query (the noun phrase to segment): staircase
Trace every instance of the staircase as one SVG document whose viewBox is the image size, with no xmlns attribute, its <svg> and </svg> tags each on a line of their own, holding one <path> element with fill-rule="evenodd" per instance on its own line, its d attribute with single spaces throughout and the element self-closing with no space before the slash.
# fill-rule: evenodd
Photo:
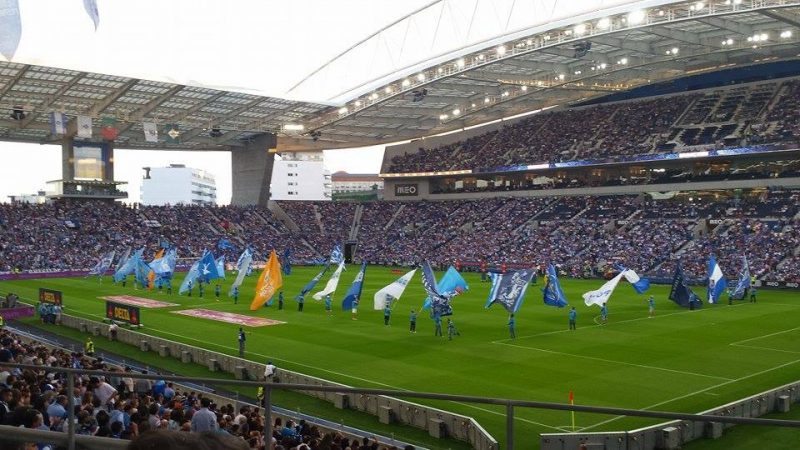
<svg viewBox="0 0 800 450">
<path fill-rule="evenodd" d="M 400 214 L 405 208 L 406 206 L 405 204 L 401 204 L 400 206 L 387 223 L 383 228 L 385 230 L 389 230 L 394 222 Z"/>
<path fill-rule="evenodd" d="M 300 228 L 294 221 L 280 206 L 276 201 L 270 200 L 268 204 L 268 208 L 277 219 L 287 227 L 291 232 L 298 233 L 300 232 Z"/>
<path fill-rule="evenodd" d="M 349 241 L 357 241 L 360 228 L 361 224 L 361 220 L 363 212 L 363 208 L 364 208 L 363 204 L 358 204 L 355 211 L 353 220 L 349 234 Z"/>
</svg>

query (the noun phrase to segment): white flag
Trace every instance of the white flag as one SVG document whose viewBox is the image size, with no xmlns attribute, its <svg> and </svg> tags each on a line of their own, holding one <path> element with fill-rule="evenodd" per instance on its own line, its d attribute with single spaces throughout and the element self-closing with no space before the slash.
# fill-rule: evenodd
<svg viewBox="0 0 800 450">
<path fill-rule="evenodd" d="M 51 135 L 66 135 L 66 120 L 64 114 L 60 112 L 51 112 L 50 115 Z"/>
<path fill-rule="evenodd" d="M 382 310 L 386 306 L 387 297 L 392 297 L 387 300 L 392 301 L 399 300 L 405 289 L 416 272 L 416 269 L 414 269 L 404 275 L 400 278 L 375 293 L 374 298 L 374 310 Z"/>
<path fill-rule="evenodd" d="M 157 124 L 154 122 L 143 122 L 143 129 L 146 142 L 157 143 L 158 141 L 158 135 Z"/>
<path fill-rule="evenodd" d="M 339 280 L 341 273 L 344 269 L 345 263 L 341 262 L 336 270 L 332 275 L 328 281 L 324 289 L 314 294 L 313 297 L 316 300 L 320 300 L 327 295 L 334 293 L 338 285 Z"/>
<path fill-rule="evenodd" d="M 599 289 L 582 294 L 586 305 L 590 306 L 594 304 L 600 306 L 607 302 L 619 282 L 624 275 L 625 272 L 621 272 L 616 276 L 607 282 Z"/>
<path fill-rule="evenodd" d="M 90 139 L 92 138 L 92 118 L 88 116 L 77 116 L 77 136 L 81 138 Z"/>
</svg>

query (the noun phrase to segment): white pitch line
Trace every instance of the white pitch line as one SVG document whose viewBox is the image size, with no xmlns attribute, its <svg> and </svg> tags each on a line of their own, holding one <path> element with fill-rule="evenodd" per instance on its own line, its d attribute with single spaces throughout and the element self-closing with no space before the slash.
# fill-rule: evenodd
<svg viewBox="0 0 800 450">
<path fill-rule="evenodd" d="M 660 367 L 613 360 L 585 355 L 574 354 L 563 352 L 533 347 L 504 343 L 498 343 L 499 345 L 503 345 L 553 354 L 577 358 L 593 360 L 608 363 L 662 371 L 680 374 L 714 379 L 726 381 L 731 381 L 732 379 L 728 378 L 692 372 L 678 370 Z"/>
<path fill-rule="evenodd" d="M 794 328 L 777 332 L 759 336 L 747 339 L 734 342 L 729 345 L 739 345 L 748 342 L 761 339 L 770 337 L 782 334 L 791 332 L 800 329 L 800 327 L 796 327 Z"/>
<path fill-rule="evenodd" d="M 720 387 L 735 383 L 757 376 L 795 364 L 800 362 L 800 358 L 777 366 L 757 372 L 713 386 L 696 391 L 642 408 L 642 410 L 647 410 L 690 397 L 707 392 Z M 593 429 L 606 424 L 620 419 L 627 416 L 617 416 L 617 417 L 596 423 L 590 426 L 580 429 L 581 432 L 587 430 Z"/>
<path fill-rule="evenodd" d="M 591 329 L 601 327 L 607 327 L 619 324 L 634 322 L 650 319 L 655 319 L 677 315 L 682 315 L 687 314 L 698 313 L 706 311 L 714 311 L 715 309 L 706 308 L 692 311 L 682 311 L 658 315 L 651 317 L 647 316 L 619 321 L 615 321 L 604 324 L 597 324 L 579 328 L 575 330 L 564 329 L 517 337 L 516 339 L 511 339 L 509 338 L 492 341 L 493 344 L 508 342 L 512 341 L 555 334 L 574 332 L 582 330 Z M 739 304 L 728 306 L 733 307 L 744 306 L 746 303 Z"/>
<path fill-rule="evenodd" d="M 392 389 L 407 391 L 411 390 L 399 387 L 376 381 L 315 366 L 296 362 L 266 355 L 250 351 L 247 351 L 249 354 L 284 362 L 294 365 L 332 374 Z M 237 348 L 226 346 L 165 331 L 155 328 L 149 328 L 147 329 L 168 335 L 175 336 L 195 342 L 227 350 L 234 350 Z M 515 420 L 517 420 L 559 431 L 568 432 L 569 430 L 545 424 L 520 417 L 515 416 Z M 453 402 L 460 405 L 492 414 L 494 415 L 505 416 L 505 414 L 466 403 L 458 402 Z M 90 316 L 104 318 L 104 316 L 93 314 L 86 314 Z"/>
<path fill-rule="evenodd" d="M 755 346 L 739 344 L 729 344 L 729 345 L 737 347 L 748 348 L 753 349 L 773 351 L 777 352 L 793 354 L 800 354 L 800 352 L 780 349 L 769 347 Z"/>
</svg>

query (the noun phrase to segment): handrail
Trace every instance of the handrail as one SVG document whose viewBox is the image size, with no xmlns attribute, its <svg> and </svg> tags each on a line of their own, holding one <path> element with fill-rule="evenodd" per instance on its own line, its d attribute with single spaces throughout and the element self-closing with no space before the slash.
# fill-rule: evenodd
<svg viewBox="0 0 800 450">
<path fill-rule="evenodd" d="M 723 423 L 800 428 L 800 421 L 790 420 L 753 418 L 695 414 L 660 411 L 648 411 L 625 408 L 581 405 L 523 400 L 428 392 L 408 391 L 392 389 L 358 388 L 334 386 L 323 386 L 303 384 L 291 384 L 237 380 L 226 380 L 225 384 L 250 387 L 264 387 L 264 410 L 267 424 L 271 422 L 271 391 L 275 389 L 298 391 L 310 391 L 380 395 L 496 405 L 506 406 L 506 448 L 513 450 L 514 417 L 514 407 L 521 407 L 565 411 L 584 412 L 624 416 Z M 66 373 L 69 385 L 73 384 L 75 375 L 103 376 L 116 377 L 121 373 L 104 371 L 52 367 L 54 371 Z M 198 377 L 170 376 L 172 382 L 219 382 L 219 379 Z M 159 379 L 168 378 L 161 375 L 127 373 L 124 376 L 136 379 Z M 25 364 L 4 364 L 4 367 L 41 370 L 44 366 Z M 74 430 L 71 426 L 69 432 L 69 449 L 74 450 Z M 69 411 L 74 411 L 74 398 L 69 395 Z"/>
</svg>

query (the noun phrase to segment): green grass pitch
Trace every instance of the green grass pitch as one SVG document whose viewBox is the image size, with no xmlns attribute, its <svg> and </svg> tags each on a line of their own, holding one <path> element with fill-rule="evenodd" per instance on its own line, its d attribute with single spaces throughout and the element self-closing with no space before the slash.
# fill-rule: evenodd
<svg viewBox="0 0 800 450">
<path fill-rule="evenodd" d="M 453 300 L 455 322 L 462 334 L 452 339 L 434 337 L 432 320 L 420 313 L 416 335 L 408 332 L 408 316 L 411 308 L 420 309 L 424 296 L 418 272 L 394 310 L 389 327 L 383 325 L 383 312 L 372 310 L 372 294 L 401 275 L 383 267 L 368 267 L 357 321 L 337 307 L 328 317 L 321 303 L 307 297 L 304 312 L 300 313 L 293 298 L 320 268 L 296 267 L 291 276 L 284 277 L 285 309 L 279 311 L 276 305 L 250 313 L 248 309 L 257 274 L 246 279 L 238 306 L 224 295 L 233 279 L 231 273 L 223 283 L 223 297 L 218 302 L 209 288 L 203 298 L 160 294 L 113 285 L 109 279 L 85 278 L 0 282 L 0 292 L 13 291 L 26 299 L 36 298 L 40 286 L 64 291 L 65 313 L 96 320 L 103 318 L 104 302 L 99 296 L 128 294 L 181 304 L 175 308 L 141 309 L 143 332 L 224 353 L 237 354 L 237 325 L 183 316 L 170 312 L 195 307 L 273 318 L 286 324 L 248 329 L 247 358 L 261 362 L 270 357 L 278 366 L 354 386 L 417 390 L 566 403 L 571 390 L 578 404 L 612 406 L 653 410 L 697 412 L 800 379 L 800 303 L 795 292 L 759 290 L 757 303 L 738 302 L 688 311 L 667 300 L 668 286 L 653 286 L 650 292 L 656 297 L 656 317 L 648 318 L 647 295 L 638 295 L 623 281 L 609 301 L 609 323 L 598 325 L 599 308 L 585 306 L 580 295 L 603 284 L 601 280 L 561 279 L 568 301 L 578 309 L 578 330 L 568 331 L 567 310 L 542 305 L 540 286 L 532 286 L 517 317 L 517 340 L 508 339 L 507 314 L 500 306 L 483 309 L 490 283 L 481 283 L 477 274 L 465 274 L 471 290 Z M 538 447 L 539 433 L 572 430 L 569 413 L 527 409 L 516 409 L 516 441 L 521 448 Z M 501 407 L 419 401 L 474 417 L 502 443 L 505 438 L 504 411 Z M 577 431 L 625 430 L 656 423 L 651 420 L 587 414 L 576 414 Z M 358 270 L 354 265 L 343 274 L 333 305 L 337 305 Z M 176 287 L 184 276 L 178 273 Z M 324 278 L 314 291 L 324 286 Z M 703 287 L 695 288 L 703 296 Z"/>
</svg>

